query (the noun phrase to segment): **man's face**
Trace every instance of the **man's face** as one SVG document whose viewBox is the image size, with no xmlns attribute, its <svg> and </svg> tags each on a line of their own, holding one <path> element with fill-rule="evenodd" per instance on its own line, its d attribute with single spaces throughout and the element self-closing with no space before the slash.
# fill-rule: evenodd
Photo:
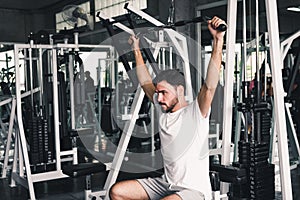
<svg viewBox="0 0 300 200">
<path fill-rule="evenodd" d="M 160 81 L 156 86 L 156 91 L 155 91 L 157 95 L 157 100 L 161 107 L 164 112 L 172 112 L 174 108 L 178 103 L 178 95 L 175 87 L 171 85 L 165 81 Z"/>
</svg>

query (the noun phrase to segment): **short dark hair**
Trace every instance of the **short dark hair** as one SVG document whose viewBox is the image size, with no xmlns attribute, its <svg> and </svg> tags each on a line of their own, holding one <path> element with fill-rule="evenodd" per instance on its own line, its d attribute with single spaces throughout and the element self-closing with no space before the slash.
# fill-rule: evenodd
<svg viewBox="0 0 300 200">
<path fill-rule="evenodd" d="M 162 81 L 166 81 L 168 83 L 173 86 L 177 86 L 182 85 L 185 89 L 185 79 L 183 73 L 182 73 L 177 70 L 173 69 L 170 69 L 162 71 L 153 79 L 153 84 L 156 85 L 160 82 Z"/>
</svg>

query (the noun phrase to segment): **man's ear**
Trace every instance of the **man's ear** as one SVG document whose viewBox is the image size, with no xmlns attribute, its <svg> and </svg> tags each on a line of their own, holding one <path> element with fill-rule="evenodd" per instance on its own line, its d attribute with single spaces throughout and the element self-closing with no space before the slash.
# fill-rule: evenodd
<svg viewBox="0 0 300 200">
<path fill-rule="evenodd" d="M 178 85 L 180 86 L 176 86 L 178 87 L 176 88 L 178 96 L 184 96 L 184 87 L 182 85 Z"/>
</svg>

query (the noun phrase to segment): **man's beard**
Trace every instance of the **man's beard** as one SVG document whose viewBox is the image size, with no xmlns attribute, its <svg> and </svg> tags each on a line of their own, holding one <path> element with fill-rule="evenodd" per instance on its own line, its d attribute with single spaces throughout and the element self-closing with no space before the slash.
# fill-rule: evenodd
<svg viewBox="0 0 300 200">
<path fill-rule="evenodd" d="M 179 102 L 177 97 L 172 100 L 176 99 L 174 100 L 177 100 L 169 106 L 168 106 L 166 110 L 164 110 L 162 109 L 163 112 L 168 113 L 172 111 L 173 109 L 177 104 Z M 163 105 L 167 105 L 163 103 L 162 105 L 161 103 L 161 107 Z"/>
</svg>

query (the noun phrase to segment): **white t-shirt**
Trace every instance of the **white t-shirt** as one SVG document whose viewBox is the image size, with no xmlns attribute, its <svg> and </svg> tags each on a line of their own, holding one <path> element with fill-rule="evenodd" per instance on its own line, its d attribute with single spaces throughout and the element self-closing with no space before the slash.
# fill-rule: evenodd
<svg viewBox="0 0 300 200">
<path fill-rule="evenodd" d="M 187 106 L 173 113 L 163 113 L 160 118 L 160 130 L 161 148 L 164 164 L 165 175 L 166 179 L 171 185 L 194 189 L 201 192 L 205 195 L 205 199 L 211 200 L 211 186 L 209 176 L 209 150 L 208 145 L 209 123 L 209 114 L 205 119 L 202 115 L 199 108 L 197 99 Z"/>
</svg>

